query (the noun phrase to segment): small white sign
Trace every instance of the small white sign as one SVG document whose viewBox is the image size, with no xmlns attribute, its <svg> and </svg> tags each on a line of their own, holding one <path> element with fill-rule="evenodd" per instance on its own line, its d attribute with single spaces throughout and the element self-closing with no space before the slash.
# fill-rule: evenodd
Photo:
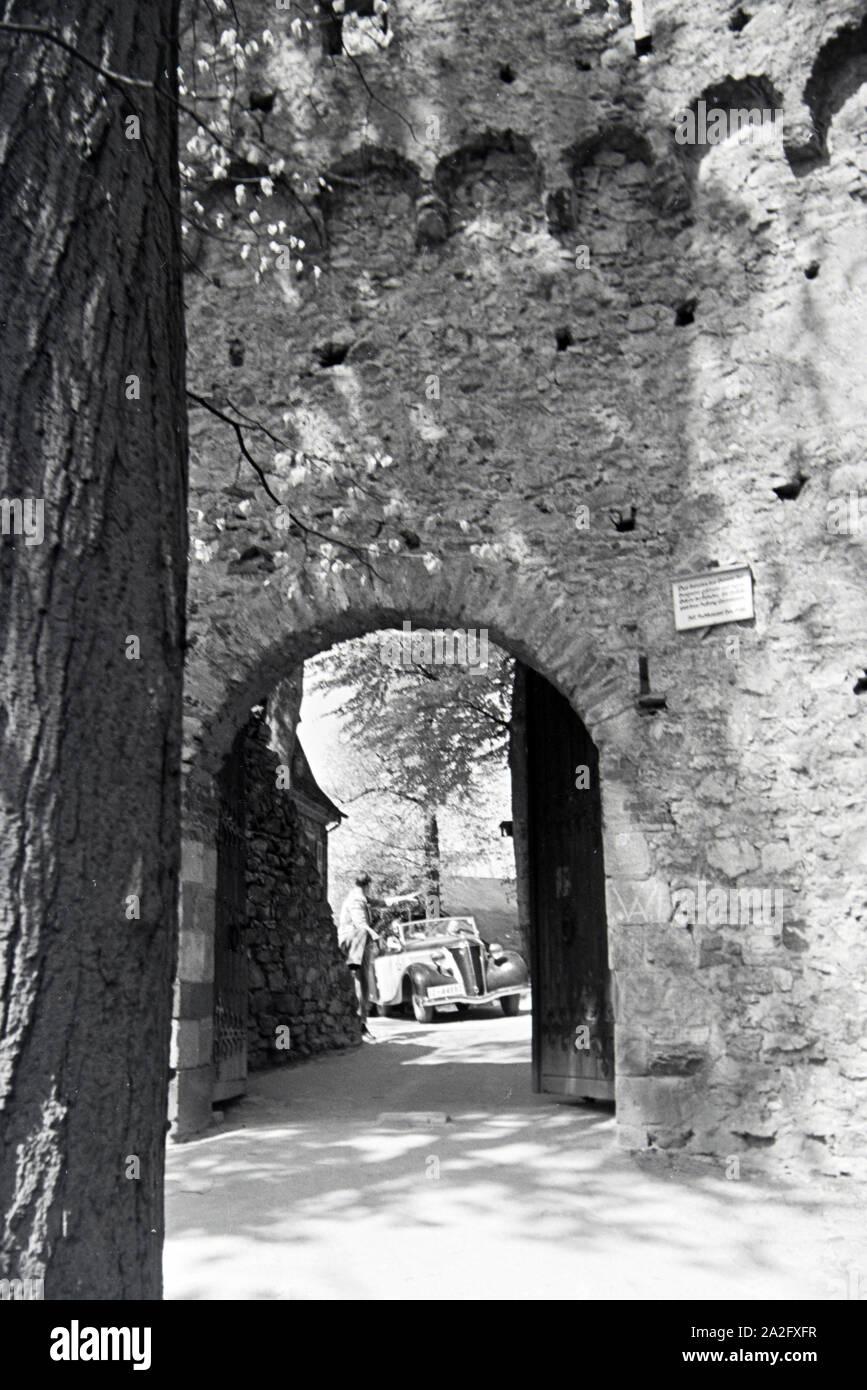
<svg viewBox="0 0 867 1390">
<path fill-rule="evenodd" d="M 754 618 L 753 587 L 753 576 L 749 565 L 736 565 L 683 577 L 672 581 L 675 627 L 679 631 L 706 627 Z"/>
</svg>

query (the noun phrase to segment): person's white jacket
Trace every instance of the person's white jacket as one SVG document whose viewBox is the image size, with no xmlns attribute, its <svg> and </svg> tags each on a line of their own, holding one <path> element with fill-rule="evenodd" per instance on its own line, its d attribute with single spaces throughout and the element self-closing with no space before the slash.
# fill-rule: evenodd
<svg viewBox="0 0 867 1390">
<path fill-rule="evenodd" d="M 368 942 L 373 938 L 371 911 L 368 901 L 361 887 L 356 884 L 346 896 L 341 908 L 338 930 L 338 940 L 341 947 L 345 952 L 347 963 L 351 965 L 361 965 Z"/>
</svg>

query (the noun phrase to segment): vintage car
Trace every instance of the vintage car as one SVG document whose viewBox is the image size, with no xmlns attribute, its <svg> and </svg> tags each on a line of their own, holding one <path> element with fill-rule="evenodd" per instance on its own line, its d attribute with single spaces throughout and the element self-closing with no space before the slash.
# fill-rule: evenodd
<svg viewBox="0 0 867 1390">
<path fill-rule="evenodd" d="M 384 935 L 382 949 L 375 961 L 378 1011 L 386 1014 L 410 1006 L 417 1021 L 430 1024 L 436 1010 L 461 1013 L 471 1006 L 498 1000 L 505 1015 L 512 1016 L 518 1014 L 521 994 L 529 987 L 528 969 L 521 954 L 482 940 L 473 917 L 441 917 L 392 922 Z"/>
</svg>

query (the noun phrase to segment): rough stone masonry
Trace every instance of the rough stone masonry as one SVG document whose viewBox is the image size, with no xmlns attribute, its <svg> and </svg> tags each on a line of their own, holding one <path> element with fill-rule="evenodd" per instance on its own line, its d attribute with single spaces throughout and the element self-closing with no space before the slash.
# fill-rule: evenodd
<svg viewBox="0 0 867 1390">
<path fill-rule="evenodd" d="M 295 1060 L 360 1042 L 360 1022 L 356 1016 L 353 984 L 340 955 L 329 903 L 313 856 L 304 843 L 294 802 L 277 787 L 280 756 L 268 746 L 271 732 L 266 719 L 252 719 L 245 739 L 246 785 L 250 788 L 246 808 L 246 887 L 247 909 L 246 941 L 249 957 L 248 1059 L 251 1070 Z"/>
<path fill-rule="evenodd" d="M 648 0 L 639 43 L 628 5 L 594 0 L 392 0 L 378 15 L 381 43 L 348 1 L 342 23 L 358 51 L 334 52 L 312 3 L 268 10 L 269 37 L 248 60 L 249 87 L 238 94 L 237 157 L 219 177 L 203 175 L 197 199 L 223 237 L 190 234 L 189 316 L 191 413 L 193 547 L 187 706 L 187 844 L 194 876 L 213 850 L 213 776 L 248 712 L 294 664 L 339 639 L 403 621 L 479 628 L 541 671 L 571 700 L 599 748 L 611 959 L 616 984 L 617 1118 L 622 1144 L 808 1162 L 836 1173 L 865 1168 L 867 912 L 865 528 L 830 526 L 842 499 L 867 495 L 867 402 L 863 388 L 867 267 L 867 22 L 861 0 Z M 755 621 L 677 632 L 672 617 L 671 579 L 740 561 L 751 566 L 755 584 Z M 772 138 L 679 144 L 676 118 L 703 100 L 707 109 L 783 111 Z M 781 921 L 700 921 L 677 910 L 678 896 L 699 886 L 782 893 Z M 667 707 L 650 717 L 636 703 L 640 654 Z M 208 913 L 183 927 L 207 954 Z M 262 7 L 239 4 L 241 22 L 261 34 Z M 239 437 L 213 410 L 249 423 Z"/>
</svg>

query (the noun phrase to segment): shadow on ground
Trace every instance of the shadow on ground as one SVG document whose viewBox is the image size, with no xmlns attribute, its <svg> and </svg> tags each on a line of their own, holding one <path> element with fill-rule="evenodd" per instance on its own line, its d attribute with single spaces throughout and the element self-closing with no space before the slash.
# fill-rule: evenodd
<svg viewBox="0 0 867 1390">
<path fill-rule="evenodd" d="M 253 1077 L 250 1094 L 229 1112 L 219 1133 L 170 1150 L 167 1189 L 166 1297 L 183 1299 L 644 1298 L 842 1298 L 853 1267 L 867 1268 L 864 1252 L 853 1249 L 848 1206 L 831 1185 L 785 1185 L 742 1169 L 741 1181 L 726 1181 L 721 1170 L 680 1159 L 646 1162 L 617 1150 L 610 1111 L 556 1103 L 530 1092 L 528 1020 L 473 1017 L 424 1027 L 400 1021 L 376 1020 L 379 1045 Z"/>
</svg>

